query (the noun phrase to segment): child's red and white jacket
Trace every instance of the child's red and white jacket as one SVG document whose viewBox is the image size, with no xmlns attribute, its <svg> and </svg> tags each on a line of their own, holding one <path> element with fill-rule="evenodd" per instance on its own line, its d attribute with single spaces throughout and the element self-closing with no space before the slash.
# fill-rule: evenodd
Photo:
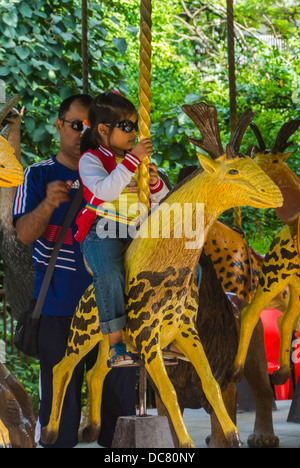
<svg viewBox="0 0 300 468">
<path fill-rule="evenodd" d="M 141 161 L 135 155 L 127 152 L 124 158 L 118 165 L 113 151 L 101 144 L 96 150 L 89 150 L 82 155 L 79 161 L 79 173 L 83 185 L 84 197 L 88 205 L 99 206 L 104 202 L 112 202 L 118 198 L 124 189 L 130 182 Z M 87 206 L 79 212 L 76 221 L 78 229 L 74 238 L 79 242 L 83 241 L 97 216 L 97 211 L 88 209 Z M 158 203 L 161 199 L 165 197 L 169 190 L 160 178 L 155 185 L 150 185 L 150 203 Z"/>
</svg>

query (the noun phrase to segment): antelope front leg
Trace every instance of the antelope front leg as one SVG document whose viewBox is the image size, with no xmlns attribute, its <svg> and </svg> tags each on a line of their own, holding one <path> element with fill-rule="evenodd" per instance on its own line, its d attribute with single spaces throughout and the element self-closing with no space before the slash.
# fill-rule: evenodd
<svg viewBox="0 0 300 468">
<path fill-rule="evenodd" d="M 230 377 L 232 381 L 239 381 L 243 377 L 245 362 L 253 332 L 256 325 L 259 319 L 261 312 L 264 308 L 283 288 L 287 284 L 277 283 L 274 287 L 271 291 L 265 291 L 259 286 L 252 302 L 244 308 L 241 314 L 241 325 L 238 350 L 233 366 L 230 372 Z"/>
<path fill-rule="evenodd" d="M 195 447 L 195 445 L 188 433 L 185 426 L 177 399 L 176 392 L 169 378 L 164 364 L 160 347 L 159 348 L 158 344 L 151 347 L 151 350 L 147 356 L 141 352 L 141 355 L 145 363 L 145 366 L 149 374 L 157 388 L 161 398 L 169 414 L 179 441 L 180 448 L 184 448 Z"/>
<path fill-rule="evenodd" d="M 79 347 L 78 354 L 74 353 L 68 355 L 66 354 L 62 360 L 53 368 L 53 396 L 51 412 L 48 425 L 44 428 L 42 428 L 41 437 L 42 442 L 46 444 L 54 444 L 56 441 L 58 436 L 62 407 L 66 391 L 74 370 L 76 366 L 87 353 L 95 347 L 99 340 L 99 334 L 93 337 L 85 343 L 85 346 Z"/>
<path fill-rule="evenodd" d="M 174 344 L 187 356 L 199 375 L 205 395 L 212 407 L 224 433 L 224 435 L 230 448 L 240 448 L 240 443 L 239 432 L 229 416 L 224 403 L 219 385 L 213 375 L 208 361 L 199 338 L 198 333 L 189 326 L 185 329 L 181 328 L 180 333 L 176 338 Z"/>
<path fill-rule="evenodd" d="M 105 377 L 111 369 L 107 365 L 107 361 L 109 358 L 109 352 L 108 335 L 102 335 L 102 338 L 99 344 L 99 350 L 97 360 L 94 366 L 87 374 L 86 378 L 90 401 L 89 424 L 83 431 L 83 440 L 88 443 L 90 443 L 98 439 L 101 427 L 101 407 L 103 386 Z"/>
<path fill-rule="evenodd" d="M 45 444 L 53 444 L 56 442 L 58 435 L 62 408 L 65 395 L 67 388 L 72 376 L 75 367 L 80 361 L 76 356 L 72 356 L 72 358 L 65 356 L 53 369 L 53 391 L 52 408 L 48 425 L 41 430 L 41 441 Z"/>
<path fill-rule="evenodd" d="M 6 427 L 0 418 L 0 448 L 9 448 L 11 447 L 11 443 L 8 429 Z"/>
</svg>

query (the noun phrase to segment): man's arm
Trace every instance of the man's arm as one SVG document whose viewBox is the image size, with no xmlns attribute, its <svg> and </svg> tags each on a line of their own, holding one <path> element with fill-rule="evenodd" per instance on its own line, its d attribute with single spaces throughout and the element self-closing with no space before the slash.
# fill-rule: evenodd
<svg viewBox="0 0 300 468">
<path fill-rule="evenodd" d="M 23 215 L 16 219 L 15 225 L 18 237 L 23 244 L 30 244 L 40 237 L 45 231 L 48 225 L 54 210 L 59 207 L 60 203 L 69 201 L 68 193 L 72 182 L 53 181 L 47 185 L 46 198 L 34 209 L 30 212 Z"/>
</svg>

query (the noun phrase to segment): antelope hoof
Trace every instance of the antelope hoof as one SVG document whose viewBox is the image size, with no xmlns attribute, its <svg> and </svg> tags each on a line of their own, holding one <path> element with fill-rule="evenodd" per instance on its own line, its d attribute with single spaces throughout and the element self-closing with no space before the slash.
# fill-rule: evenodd
<svg viewBox="0 0 300 468">
<path fill-rule="evenodd" d="M 5 448 L 12 448 L 12 446 L 9 442 L 8 444 L 2 441 L 0 441 L 0 449 Z"/>
<path fill-rule="evenodd" d="M 228 448 L 241 448 L 241 443 L 239 435 L 239 432 L 236 430 L 231 431 L 231 432 L 226 434 L 226 438 L 228 443 Z"/>
<path fill-rule="evenodd" d="M 58 435 L 58 431 L 50 430 L 47 429 L 47 425 L 46 427 L 42 428 L 41 433 L 41 440 L 43 444 L 52 445 L 57 441 Z"/>
<path fill-rule="evenodd" d="M 180 444 L 180 448 L 196 448 L 196 446 L 193 441 L 192 442 L 188 442 L 186 443 Z"/>
<path fill-rule="evenodd" d="M 179 448 L 195 448 L 196 446 L 192 439 L 192 438 L 187 435 L 186 437 L 179 439 Z"/>
<path fill-rule="evenodd" d="M 289 378 L 290 372 L 290 370 L 289 369 L 285 367 L 282 367 L 277 370 L 274 371 L 271 376 L 271 381 L 273 385 L 282 385 L 286 383 Z"/>
<path fill-rule="evenodd" d="M 86 443 L 91 443 L 98 440 L 99 434 L 100 436 L 101 425 L 99 424 L 97 425 L 89 425 L 83 429 L 82 436 L 82 440 Z"/>
<path fill-rule="evenodd" d="M 278 448 L 279 446 L 279 438 L 273 434 L 253 434 L 249 436 L 247 441 L 249 448 Z"/>
</svg>

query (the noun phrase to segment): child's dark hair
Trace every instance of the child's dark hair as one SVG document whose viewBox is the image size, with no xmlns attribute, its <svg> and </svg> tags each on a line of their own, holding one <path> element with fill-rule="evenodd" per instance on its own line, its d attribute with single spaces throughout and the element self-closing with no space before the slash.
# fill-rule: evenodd
<svg viewBox="0 0 300 468">
<path fill-rule="evenodd" d="M 81 154 L 90 149 L 96 149 L 100 143 L 100 139 L 98 131 L 98 125 L 101 123 L 109 125 L 108 141 L 116 124 L 124 119 L 136 111 L 135 107 L 128 99 L 116 92 L 106 92 L 97 96 L 90 105 L 88 117 L 89 124 L 89 128 L 86 129 L 81 138 L 81 144 L 80 146 Z"/>
</svg>

